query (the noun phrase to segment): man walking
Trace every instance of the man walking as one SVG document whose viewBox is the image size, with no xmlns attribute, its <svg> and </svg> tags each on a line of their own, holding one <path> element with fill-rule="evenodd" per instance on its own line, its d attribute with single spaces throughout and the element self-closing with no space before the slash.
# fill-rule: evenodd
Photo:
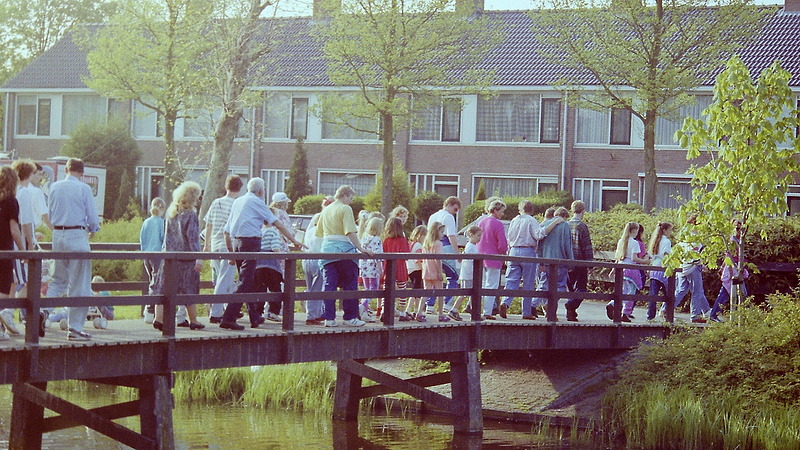
<svg viewBox="0 0 800 450">
<path fill-rule="evenodd" d="M 557 221 L 559 217 L 563 220 L 553 228 L 541 243 L 541 257 L 547 259 L 574 259 L 573 255 L 571 239 L 570 228 L 566 221 L 569 217 L 569 213 L 565 207 L 559 207 L 554 214 L 554 218 L 550 221 L 545 221 L 541 226 L 549 227 L 553 221 Z M 549 269 L 547 265 L 543 265 L 539 268 L 540 274 L 538 290 L 548 290 L 550 282 L 556 282 L 558 291 L 567 291 L 568 274 L 566 266 L 561 265 L 557 265 L 557 280 L 549 280 Z M 546 299 L 538 298 L 535 300 L 540 304 L 546 302 Z"/>
<path fill-rule="evenodd" d="M 265 222 L 274 226 L 295 245 L 301 249 L 305 246 L 295 239 L 293 233 L 284 226 L 270 210 L 264 201 L 265 189 L 265 183 L 263 179 L 257 177 L 249 180 L 247 185 L 248 193 L 234 200 L 231 208 L 230 215 L 223 229 L 226 243 L 226 247 L 229 252 L 259 252 L 261 248 L 261 228 Z M 239 266 L 240 283 L 234 293 L 256 293 L 254 278 L 257 262 L 254 258 L 237 261 L 231 260 L 230 263 Z M 220 323 L 221 328 L 236 330 L 243 330 L 245 326 L 239 325 L 236 321 L 242 302 L 237 303 L 228 303 Z M 248 302 L 248 309 L 251 328 L 256 328 L 266 320 L 259 313 L 258 303 Z"/>
<path fill-rule="evenodd" d="M 588 226 L 582 220 L 585 210 L 585 205 L 583 201 L 577 200 L 572 203 L 571 208 L 573 216 L 568 222 L 571 235 L 574 259 L 580 260 L 593 261 L 593 248 Z M 571 292 L 587 292 L 588 276 L 588 267 L 571 267 L 568 274 L 568 287 Z M 567 321 L 577 322 L 577 309 L 584 299 L 579 298 L 575 298 L 567 301 L 565 306 Z"/>
<path fill-rule="evenodd" d="M 203 251 L 208 252 L 228 252 L 223 229 L 228 220 L 234 200 L 239 196 L 243 183 L 238 175 L 231 175 L 227 177 L 225 185 L 226 195 L 216 199 L 212 202 L 204 219 L 206 224 L 205 231 L 205 240 Z M 220 259 L 211 261 L 212 270 L 214 278 L 214 295 L 229 295 L 235 290 L 234 278 L 237 266 L 229 264 L 227 260 Z M 221 323 L 224 310 L 224 303 L 215 303 L 211 305 L 209 314 L 211 323 Z"/>
<path fill-rule="evenodd" d="M 52 248 L 53 252 L 68 252 L 72 251 L 85 252 L 90 251 L 89 238 L 100 229 L 91 188 L 79 180 L 84 172 L 84 161 L 70 157 L 65 168 L 67 177 L 52 184 L 48 203 L 50 218 L 53 225 Z M 91 282 L 91 260 L 74 260 L 56 259 L 53 278 L 48 287 L 47 297 L 62 297 L 65 293 L 72 297 L 88 297 L 92 295 Z M 67 338 L 72 341 L 86 341 L 91 339 L 91 335 L 83 331 L 89 307 L 68 307 L 68 331 Z"/>
<path fill-rule="evenodd" d="M 429 217 L 427 225 L 429 229 L 434 222 L 438 222 L 445 225 L 445 231 L 441 241 L 443 245 L 442 253 L 458 254 L 459 250 L 456 237 L 458 231 L 456 225 L 455 216 L 461 207 L 461 202 L 459 198 L 454 196 L 450 196 L 444 201 L 442 209 L 433 214 Z M 442 260 L 442 268 L 447 280 L 447 289 L 454 289 L 458 288 L 458 272 L 456 269 L 456 261 L 454 260 Z M 444 300 L 448 309 L 452 307 L 453 303 L 453 296 L 447 296 Z M 430 297 L 427 301 L 428 309 L 432 308 L 435 302 L 436 297 Z"/>
</svg>

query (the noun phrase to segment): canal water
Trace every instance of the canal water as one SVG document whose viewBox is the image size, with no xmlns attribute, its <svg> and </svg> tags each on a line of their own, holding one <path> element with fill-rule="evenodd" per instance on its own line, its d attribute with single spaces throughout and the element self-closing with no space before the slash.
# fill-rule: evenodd
<svg viewBox="0 0 800 450">
<path fill-rule="evenodd" d="M 480 437 L 455 436 L 446 417 L 409 415 L 405 416 L 376 414 L 363 416 L 355 423 L 333 422 L 328 414 L 280 409 L 225 405 L 206 405 L 177 403 L 173 415 L 177 449 L 209 448 L 213 449 L 332 448 L 342 449 L 375 448 L 409 449 L 488 448 L 571 448 L 568 440 L 532 433 L 530 425 L 485 421 L 485 433 Z M 82 426 L 44 434 L 43 449 L 104 449 L 129 448 L 105 436 Z M 84 407 L 93 407 L 132 400 L 130 391 L 117 392 L 106 386 L 90 386 L 88 390 L 57 390 L 58 395 Z M 11 418 L 11 390 L 9 385 L 0 386 L 0 448 L 7 448 Z M 138 418 L 125 418 L 116 422 L 133 429 L 138 429 Z"/>
</svg>

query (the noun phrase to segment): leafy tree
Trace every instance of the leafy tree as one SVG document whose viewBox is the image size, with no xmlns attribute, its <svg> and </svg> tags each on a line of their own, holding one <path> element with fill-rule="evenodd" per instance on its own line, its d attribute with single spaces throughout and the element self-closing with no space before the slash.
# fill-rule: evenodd
<svg viewBox="0 0 800 450">
<path fill-rule="evenodd" d="M 138 202 L 135 202 L 135 180 L 134 176 L 129 169 L 126 169 L 122 175 L 120 183 L 118 186 L 118 195 L 115 202 L 113 216 L 108 219 L 112 220 L 123 219 L 129 214 L 129 208 L 133 200 L 138 210 Z"/>
<path fill-rule="evenodd" d="M 382 213 L 388 214 L 393 197 L 394 141 L 396 131 L 408 127 L 412 120 L 412 99 L 417 110 L 427 105 L 439 105 L 443 86 L 451 94 L 479 91 L 490 84 L 492 72 L 464 69 L 477 66 L 485 54 L 499 42 L 496 32 L 485 17 L 471 17 L 460 9 L 453 13 L 454 0 L 371 0 L 345 1 L 335 0 L 326 5 L 331 20 L 319 23 L 316 31 L 323 45 L 323 52 L 328 62 L 328 75 L 333 84 L 357 88 L 350 94 L 334 94 L 321 96 L 317 113 L 327 122 L 373 136 L 379 133 L 382 141 L 382 172 L 383 188 L 381 194 Z M 462 88 L 452 88 L 454 71 L 462 76 Z"/>
<path fill-rule="evenodd" d="M 443 196 L 433 191 L 423 191 L 416 196 L 417 204 L 414 214 L 419 221 L 426 223 L 431 215 L 435 213 L 441 209 L 445 199 Z"/>
<path fill-rule="evenodd" d="M 142 156 L 141 151 L 132 137 L 126 124 L 120 121 L 111 121 L 107 124 L 87 123 L 80 124 L 61 148 L 61 155 L 65 156 L 81 158 L 87 163 L 101 165 L 106 167 L 106 186 L 103 215 L 107 219 L 115 219 L 119 217 L 116 213 L 115 206 L 122 194 L 124 173 L 128 173 L 129 180 L 133 181 L 132 175 Z M 128 188 L 130 195 L 134 192 L 132 183 Z M 125 198 L 122 207 L 123 211 L 129 201 Z"/>
<path fill-rule="evenodd" d="M 484 179 L 481 179 L 477 191 L 475 195 L 474 202 L 482 201 L 487 199 L 485 183 Z"/>
<path fill-rule="evenodd" d="M 121 3 L 118 13 L 113 16 L 107 25 L 94 32 L 85 34 L 80 42 L 88 51 L 87 58 L 90 75 L 85 81 L 88 86 L 102 95 L 121 100 L 133 99 L 156 113 L 162 121 L 165 147 L 164 162 L 164 189 L 168 194 L 182 181 L 183 175 L 175 144 L 175 124 L 178 119 L 186 116 L 186 112 L 201 108 L 203 104 L 202 94 L 207 88 L 209 81 L 206 65 L 197 63 L 210 51 L 211 45 L 204 37 L 208 30 L 213 10 L 210 0 L 142 0 L 132 3 Z"/>
<path fill-rule="evenodd" d="M 286 192 L 289 197 L 296 200 L 309 195 L 313 194 L 313 190 L 309 182 L 308 164 L 306 151 L 302 137 L 298 137 L 295 146 L 295 153 L 293 163 L 289 172 L 289 178 L 286 184 Z M 290 209 L 293 205 L 290 202 Z"/>
<path fill-rule="evenodd" d="M 789 186 L 800 171 L 800 140 L 795 136 L 799 122 L 795 96 L 788 84 L 791 75 L 776 62 L 762 72 L 757 81 L 753 80 L 744 63 L 736 56 L 729 60 L 725 70 L 716 79 L 713 102 L 706 111 L 706 119 L 687 118 L 682 129 L 675 133 L 681 144 L 687 151 L 687 159 L 709 161 L 705 165 L 692 167 L 693 199 L 681 207 L 681 215 L 698 214 L 696 225 L 686 227 L 679 238 L 686 242 L 701 242 L 705 247 L 700 254 L 683 246 L 675 246 L 668 265 L 674 267 L 684 258 L 699 258 L 711 267 L 716 267 L 721 258 L 726 265 L 734 267 L 734 275 L 741 273 L 744 268 L 744 256 L 746 243 L 751 229 L 761 229 L 762 240 L 766 238 L 765 226 L 771 216 L 785 214 L 788 208 L 786 196 Z M 735 246 L 730 239 L 735 230 L 734 218 L 741 220 L 739 241 L 742 245 Z M 738 258 L 734 266 L 734 254 Z"/>
<path fill-rule="evenodd" d="M 549 47 L 542 55 L 575 74 L 558 82 L 559 89 L 569 92 L 568 99 L 573 106 L 599 109 L 618 108 L 641 120 L 644 130 L 645 211 L 656 207 L 657 181 L 655 155 L 655 126 L 658 117 L 674 118 L 679 108 L 692 101 L 689 93 L 720 66 L 727 57 L 741 48 L 757 34 L 765 18 L 776 10 L 752 6 L 752 0 L 666 0 L 643 1 L 635 0 L 592 1 L 588 0 L 543 0 L 553 11 L 534 11 L 536 22 L 542 26 L 536 32 Z M 598 85 L 597 92 L 577 88 L 587 84 Z"/>
<path fill-rule="evenodd" d="M 8 80 L 33 59 L 48 49 L 79 23 L 96 23 L 105 21 L 115 7 L 113 3 L 102 0 L 5 0 L 0 3 L 0 65 L 0 85 L 5 84 Z M 0 98 L 0 117 L 4 116 L 5 106 L 3 102 L 4 98 Z M 0 143 L 4 130 L 0 126 Z"/>
<path fill-rule="evenodd" d="M 408 175 L 404 168 L 397 162 L 392 172 L 392 196 L 387 207 L 383 207 L 384 205 L 385 183 L 382 182 L 382 174 L 379 174 L 373 187 L 364 198 L 364 207 L 369 211 L 386 211 L 385 215 L 388 217 L 388 212 L 395 207 L 401 205 L 412 211 L 414 210 L 414 190 L 409 181 Z"/>
<path fill-rule="evenodd" d="M 204 35 L 210 46 L 205 65 L 214 81 L 209 85 L 215 87 L 209 94 L 214 99 L 215 106 L 223 112 L 215 126 L 213 147 L 201 210 L 202 218 L 213 200 L 223 195 L 225 178 L 228 174 L 228 169 L 235 138 L 244 119 L 243 114 L 245 106 L 255 104 L 260 98 L 255 92 L 246 90 L 248 77 L 253 75 L 251 71 L 253 64 L 264 56 L 271 48 L 269 38 L 273 31 L 259 19 L 267 7 L 278 2 L 270 0 L 229 0 L 216 3 L 215 20 Z"/>
</svg>

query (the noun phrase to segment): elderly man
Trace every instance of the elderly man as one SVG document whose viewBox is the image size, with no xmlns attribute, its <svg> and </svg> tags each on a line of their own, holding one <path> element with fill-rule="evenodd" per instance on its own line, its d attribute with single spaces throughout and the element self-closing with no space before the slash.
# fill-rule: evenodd
<svg viewBox="0 0 800 450">
<path fill-rule="evenodd" d="M 554 228 L 551 231 L 541 243 L 541 257 L 548 259 L 574 259 L 570 228 L 565 220 L 569 218 L 569 213 L 565 207 L 559 207 L 554 214 L 554 218 L 544 221 L 542 226 L 549 227 L 552 222 L 562 218 L 561 222 Z M 539 290 L 548 290 L 550 282 L 557 282 L 557 290 L 563 292 L 567 291 L 568 274 L 566 266 L 558 265 L 557 270 L 557 280 L 549 280 L 549 271 L 547 266 L 543 265 L 540 269 Z M 540 305 L 547 300 L 538 297 L 536 300 Z M 537 316 L 533 312 L 532 315 Z"/>
<path fill-rule="evenodd" d="M 223 229 L 228 220 L 234 200 L 239 196 L 243 184 L 239 175 L 231 175 L 227 177 L 225 185 L 226 195 L 214 200 L 211 204 L 204 219 L 206 226 L 205 233 L 206 237 L 203 252 L 228 252 Z M 214 271 L 214 295 L 228 295 L 235 290 L 234 277 L 237 268 L 224 260 L 212 260 L 211 264 Z M 224 303 L 213 303 L 210 308 L 209 314 L 211 323 L 221 323 L 224 311 Z"/>
<path fill-rule="evenodd" d="M 100 229 L 98 216 L 96 212 L 91 189 L 87 184 L 79 181 L 84 171 L 84 161 L 71 157 L 66 164 L 66 179 L 53 183 L 50 191 L 49 202 L 49 215 L 53 225 L 52 250 L 56 252 L 90 251 L 89 238 Z M 91 260 L 78 260 L 56 259 L 53 278 L 48 287 L 47 297 L 61 297 L 66 293 L 71 297 L 88 297 L 92 295 L 91 282 Z M 68 339 L 74 341 L 86 341 L 91 339 L 91 335 L 83 331 L 88 307 L 68 307 Z"/>
<path fill-rule="evenodd" d="M 298 248 L 305 246 L 295 239 L 293 233 L 284 226 L 270 210 L 264 201 L 265 189 L 265 183 L 263 179 L 257 177 L 249 180 L 247 187 L 248 192 L 234 201 L 231 207 L 230 215 L 223 229 L 227 251 L 232 252 L 259 252 L 261 248 L 261 228 L 265 222 L 274 226 Z M 254 278 L 257 261 L 252 259 L 237 261 L 231 260 L 230 264 L 239 265 L 240 283 L 234 293 L 251 293 L 256 292 Z M 237 303 L 228 303 L 220 323 L 221 328 L 236 330 L 243 330 L 245 326 L 239 325 L 236 321 L 242 302 Z M 256 328 L 266 320 L 259 313 L 258 303 L 248 302 L 248 309 L 251 327 Z"/>
<path fill-rule="evenodd" d="M 507 234 L 508 239 L 510 256 L 537 257 L 538 245 L 540 240 L 544 239 L 551 230 L 564 220 L 559 218 L 551 222 L 546 229 L 542 227 L 532 215 L 533 209 L 533 204 L 530 200 L 524 199 L 518 204 L 519 214 L 510 223 Z M 510 261 L 507 268 L 505 289 L 513 290 L 518 289 L 522 280 L 524 290 L 535 290 L 537 264 L 533 262 L 522 262 Z M 529 296 L 523 297 L 522 305 L 523 319 L 532 319 L 531 306 L 532 298 Z M 507 312 L 514 298 L 508 295 L 501 303 L 499 307 L 499 316 L 507 319 Z"/>
</svg>

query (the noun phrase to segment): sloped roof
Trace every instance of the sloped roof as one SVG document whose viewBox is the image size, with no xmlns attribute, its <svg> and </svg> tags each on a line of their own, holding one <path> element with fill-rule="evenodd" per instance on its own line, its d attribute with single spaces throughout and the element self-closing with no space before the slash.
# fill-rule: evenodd
<svg viewBox="0 0 800 450">
<path fill-rule="evenodd" d="M 261 32 L 261 39 L 278 36 L 274 50 L 255 65 L 251 72 L 252 86 L 305 87 L 312 88 L 333 86 L 326 73 L 326 64 L 319 41 L 313 35 L 314 20 L 309 17 L 266 19 L 263 24 L 265 30 L 274 27 L 275 33 Z M 567 68 L 553 64 L 542 56 L 542 52 L 553 52 L 536 39 L 535 17 L 528 11 L 485 11 L 486 15 L 501 24 L 505 32 L 505 40 L 488 54 L 479 68 L 495 69 L 497 86 L 546 86 L 565 78 L 581 74 Z M 81 79 L 88 75 L 85 54 L 68 35 L 32 62 L 4 85 L 3 90 L 40 89 L 66 90 L 87 88 Z M 789 82 L 793 86 L 800 86 L 800 14 L 777 11 L 767 22 L 759 37 L 740 53 L 753 74 L 759 73 L 776 59 L 781 61 L 782 67 L 794 75 Z M 591 78 L 586 75 L 586 82 L 591 85 Z M 713 84 L 712 77 L 705 84 Z"/>
</svg>

